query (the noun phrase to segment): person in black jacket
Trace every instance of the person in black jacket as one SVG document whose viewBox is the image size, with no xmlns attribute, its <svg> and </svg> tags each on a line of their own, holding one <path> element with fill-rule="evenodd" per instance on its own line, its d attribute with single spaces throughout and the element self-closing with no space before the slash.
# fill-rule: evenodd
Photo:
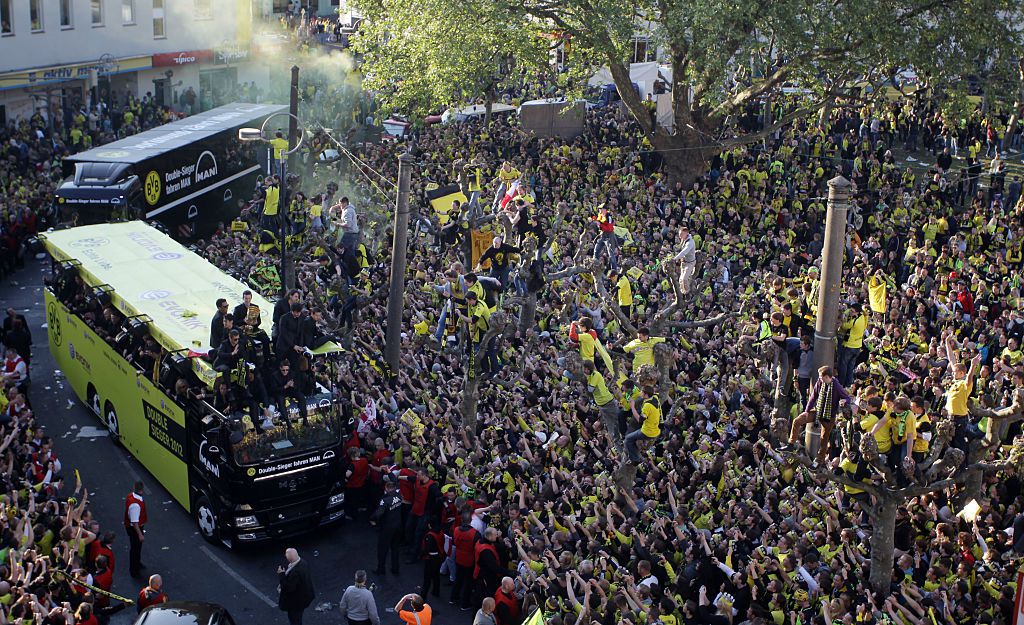
<svg viewBox="0 0 1024 625">
<path fill-rule="evenodd" d="M 4 344 L 15 349 L 20 357 L 28 364 L 31 362 L 31 350 L 32 340 L 27 325 L 19 318 L 12 319 L 11 329 L 4 333 Z"/>
<path fill-rule="evenodd" d="M 234 318 L 235 326 L 244 331 L 249 332 L 257 331 L 262 321 L 261 312 L 258 305 L 252 303 L 252 291 L 246 290 L 242 294 L 243 298 L 243 302 L 235 307 L 232 314 Z"/>
<path fill-rule="evenodd" d="M 223 298 L 219 298 L 216 302 L 217 311 L 211 321 L 211 329 L 209 345 L 216 350 L 221 344 L 225 337 L 225 333 L 223 320 L 225 315 L 228 314 L 229 305 L 227 300 Z"/>
<path fill-rule="evenodd" d="M 402 527 L 402 499 L 397 490 L 397 477 L 389 473 L 385 473 L 383 477 L 385 491 L 378 507 L 370 517 L 370 523 L 377 526 L 380 531 L 378 538 L 377 555 L 378 564 L 373 573 L 377 575 L 385 575 L 385 563 L 390 552 L 391 558 L 391 570 L 393 574 L 399 574 L 399 561 L 400 547 L 403 534 Z"/>
<path fill-rule="evenodd" d="M 296 302 L 291 305 L 291 313 L 282 316 L 277 325 L 278 330 L 275 348 L 278 358 L 284 358 L 289 360 L 293 366 L 297 366 L 299 356 L 304 350 L 309 337 L 304 335 L 308 328 L 304 321 L 302 313 L 303 308 L 301 303 Z"/>
<path fill-rule="evenodd" d="M 294 548 L 288 548 L 285 552 L 285 557 L 288 562 L 287 566 L 279 566 L 277 571 L 279 579 L 279 598 L 278 605 L 279 609 L 287 613 L 289 625 L 302 625 L 303 613 L 312 603 L 315 598 L 315 592 L 308 563 L 302 560 Z"/>
<path fill-rule="evenodd" d="M 6 311 L 7 315 L 4 319 L 0 333 L 0 343 L 6 343 L 4 339 L 8 333 L 13 329 L 16 321 L 20 321 L 22 329 L 23 327 L 29 339 L 29 344 L 31 344 L 31 334 L 29 325 L 26 318 L 23 314 L 17 313 L 15 309 L 9 307 Z"/>
<path fill-rule="evenodd" d="M 304 425 L 308 425 L 308 419 L 305 394 L 301 391 L 301 386 L 294 371 L 291 370 L 291 366 L 288 360 L 282 360 L 277 371 L 271 374 L 268 383 L 270 395 L 273 397 L 287 427 L 291 428 L 291 424 L 286 407 L 286 396 L 294 399 L 297 404 Z"/>
<path fill-rule="evenodd" d="M 301 291 L 294 289 L 287 293 L 287 296 L 279 298 L 274 307 L 272 314 L 272 319 L 274 326 L 272 332 L 275 339 L 278 333 L 278 324 L 282 316 L 285 316 L 290 310 L 292 304 L 301 302 L 302 296 Z"/>
</svg>

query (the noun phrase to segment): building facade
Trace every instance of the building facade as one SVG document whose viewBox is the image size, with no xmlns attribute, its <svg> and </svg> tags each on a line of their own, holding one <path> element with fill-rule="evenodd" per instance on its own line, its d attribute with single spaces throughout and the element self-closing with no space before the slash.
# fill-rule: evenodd
<svg viewBox="0 0 1024 625">
<path fill-rule="evenodd" d="M 269 80 L 267 68 L 250 54 L 254 20 L 253 0 L 0 0 L 0 122 L 27 117 L 39 111 L 44 117 L 62 103 L 67 107 L 102 105 L 118 107 L 129 95 L 139 99 L 149 95 L 162 105 L 193 112 L 208 109 L 237 93 L 237 86 L 253 83 L 264 90 Z"/>
</svg>

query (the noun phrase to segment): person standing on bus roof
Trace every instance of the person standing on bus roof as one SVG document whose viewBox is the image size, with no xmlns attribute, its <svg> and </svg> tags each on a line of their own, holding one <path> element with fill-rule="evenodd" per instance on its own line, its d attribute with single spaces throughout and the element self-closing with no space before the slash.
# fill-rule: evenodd
<svg viewBox="0 0 1024 625">
<path fill-rule="evenodd" d="M 220 346 L 226 335 L 223 320 L 229 309 L 229 304 L 227 300 L 219 297 L 216 301 L 216 306 L 217 310 L 211 322 L 211 331 L 209 344 L 211 348 L 216 349 Z"/>
<path fill-rule="evenodd" d="M 130 547 L 129 556 L 129 570 L 132 577 L 137 578 L 141 576 L 141 570 L 146 567 L 141 561 L 142 546 L 145 539 L 145 526 L 148 520 L 145 503 L 143 499 L 144 485 L 142 481 L 136 481 L 132 492 L 126 497 L 124 519 L 125 528 L 129 538 Z"/>
<path fill-rule="evenodd" d="M 280 297 L 275 304 L 272 315 L 272 320 L 274 325 L 273 334 L 276 339 L 277 334 L 277 326 L 282 316 L 288 314 L 291 309 L 291 305 L 300 302 L 302 298 L 301 290 L 293 289 L 287 292 L 287 296 Z"/>
</svg>

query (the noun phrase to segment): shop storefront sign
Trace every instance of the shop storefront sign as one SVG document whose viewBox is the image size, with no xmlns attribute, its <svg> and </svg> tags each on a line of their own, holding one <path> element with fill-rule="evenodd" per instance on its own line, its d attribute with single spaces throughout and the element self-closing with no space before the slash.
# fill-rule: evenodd
<svg viewBox="0 0 1024 625">
<path fill-rule="evenodd" d="M 11 72 L 0 74 L 0 90 L 57 83 L 73 80 L 84 80 L 89 78 L 92 72 L 99 74 L 113 74 L 137 71 L 150 68 L 152 60 L 150 56 L 116 59 L 112 65 L 108 62 L 95 61 L 51 66 Z"/>
<path fill-rule="evenodd" d="M 206 50 L 197 50 L 155 54 L 152 57 L 152 67 L 173 67 L 213 61 L 214 56 L 213 51 L 208 49 Z"/>
</svg>

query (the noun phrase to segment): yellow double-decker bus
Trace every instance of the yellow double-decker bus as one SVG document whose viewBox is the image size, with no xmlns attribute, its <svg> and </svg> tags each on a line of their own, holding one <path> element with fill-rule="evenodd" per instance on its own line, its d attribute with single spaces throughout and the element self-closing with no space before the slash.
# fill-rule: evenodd
<svg viewBox="0 0 1024 625">
<path fill-rule="evenodd" d="M 334 399 L 325 374 L 306 397 L 308 422 L 257 432 L 251 421 L 261 416 L 233 410 L 228 415 L 213 408 L 216 382 L 238 372 L 217 371 L 209 356 L 210 327 L 219 297 L 238 304 L 247 287 L 150 225 L 138 221 L 87 226 L 51 232 L 42 237 L 55 269 L 45 293 L 50 350 L 77 396 L 104 421 L 111 434 L 191 513 L 205 539 L 230 545 L 271 539 L 309 531 L 343 517 L 344 491 L 341 447 L 347 409 Z M 271 303 L 255 294 L 250 304 L 265 311 L 259 329 L 269 335 Z M 294 403 L 282 407 L 282 416 L 299 411 Z M 241 364 L 244 385 L 244 370 L 258 363 Z M 317 352 L 331 351 L 330 343 Z"/>
</svg>

